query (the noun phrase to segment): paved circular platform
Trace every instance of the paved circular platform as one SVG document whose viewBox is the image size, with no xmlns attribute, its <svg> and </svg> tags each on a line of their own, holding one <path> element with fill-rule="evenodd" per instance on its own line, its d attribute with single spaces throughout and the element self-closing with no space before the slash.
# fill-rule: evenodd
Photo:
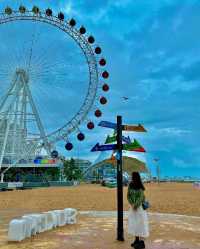
<svg viewBox="0 0 200 249">
<path fill-rule="evenodd" d="M 19 216 L 28 212 L 25 210 L 16 210 L 15 214 L 12 210 L 7 210 L 0 214 L 4 219 L 0 221 L 0 249 L 31 249 L 35 248 L 40 249 L 87 249 L 124 249 L 131 248 L 130 245 L 133 239 L 133 238 L 127 235 L 127 212 L 125 212 L 124 219 L 125 242 L 120 242 L 116 240 L 116 212 L 90 211 L 81 211 L 78 220 L 78 224 L 61 227 L 51 231 L 43 233 L 19 243 L 7 243 L 7 233 L 8 223 L 11 218 Z M 150 223 L 150 238 L 146 241 L 147 249 L 200 249 L 200 217 L 195 217 L 179 215 L 149 213 Z"/>
</svg>

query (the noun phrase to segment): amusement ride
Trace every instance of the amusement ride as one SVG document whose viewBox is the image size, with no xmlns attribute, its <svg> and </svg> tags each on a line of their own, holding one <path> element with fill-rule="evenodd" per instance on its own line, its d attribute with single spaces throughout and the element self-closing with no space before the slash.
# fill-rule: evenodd
<svg viewBox="0 0 200 249">
<path fill-rule="evenodd" d="M 86 140 L 83 126 L 90 130 L 95 129 L 95 122 L 89 114 L 94 113 L 94 118 L 100 118 L 102 115 L 102 111 L 97 104 L 104 105 L 108 102 L 104 94 L 110 90 L 107 81 L 109 74 L 105 67 L 107 63 L 103 56 L 101 47 L 97 45 L 93 36 L 89 34 L 84 26 L 79 26 L 74 18 L 67 20 L 63 11 L 56 14 L 49 8 L 42 12 L 36 5 L 30 11 L 24 6 L 20 6 L 18 10 L 14 10 L 8 6 L 0 15 L 0 33 L 2 37 L 0 50 L 1 58 L 4 63 L 0 67 L 0 164 L 1 182 L 3 182 L 5 173 L 12 167 L 33 167 L 40 165 L 44 167 L 59 167 L 60 163 L 60 155 L 56 148 L 57 144 L 62 143 L 66 150 L 71 151 L 74 146 L 70 136 L 72 133 L 76 133 L 78 141 Z"/>
</svg>

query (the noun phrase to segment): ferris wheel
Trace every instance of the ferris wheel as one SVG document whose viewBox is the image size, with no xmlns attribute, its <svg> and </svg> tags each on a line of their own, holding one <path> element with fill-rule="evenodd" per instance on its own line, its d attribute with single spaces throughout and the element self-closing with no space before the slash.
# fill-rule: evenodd
<svg viewBox="0 0 200 249">
<path fill-rule="evenodd" d="M 40 154 L 43 149 L 47 154 L 57 158 L 56 144 L 64 140 L 66 150 L 73 150 L 73 144 L 70 140 L 70 135 L 72 132 L 76 133 L 77 139 L 82 142 L 85 138 L 85 134 L 81 130 L 85 123 L 85 128 L 91 130 L 96 126 L 90 113 L 93 113 L 94 118 L 100 118 L 102 115 L 102 110 L 98 105 L 107 105 L 107 99 L 104 94 L 109 91 L 109 85 L 107 81 L 109 74 L 105 67 L 107 63 L 105 58 L 102 55 L 102 49 L 96 42 L 94 37 L 88 33 L 84 26 L 78 26 L 74 18 L 66 20 L 64 13 L 60 12 L 57 15 L 49 8 L 42 12 L 36 5 L 30 11 L 24 6 L 20 6 L 18 10 L 14 10 L 8 6 L 0 16 L 0 32 L 1 40 L 3 44 L 0 48 L 1 59 L 5 62 L 0 67 L 0 170 L 3 164 L 12 165 L 15 161 L 28 160 Z"/>
</svg>

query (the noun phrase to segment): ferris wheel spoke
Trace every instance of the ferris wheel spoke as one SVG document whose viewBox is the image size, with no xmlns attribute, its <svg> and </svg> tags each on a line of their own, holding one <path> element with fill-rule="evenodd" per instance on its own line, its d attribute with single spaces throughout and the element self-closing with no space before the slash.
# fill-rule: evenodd
<svg viewBox="0 0 200 249">
<path fill-rule="evenodd" d="M 49 48 L 44 48 L 42 52 L 42 53 L 35 55 L 34 53 L 32 58 L 33 60 L 35 65 L 44 66 L 48 63 L 46 58 L 49 53 L 49 51 L 52 47 L 52 45 L 55 45 L 53 41 L 48 47 Z"/>
<path fill-rule="evenodd" d="M 4 64 L 3 69 L 5 73 L 7 71 L 9 74 L 13 72 L 13 67 L 11 61 L 13 60 L 10 58 L 11 59 L 7 61 L 7 65 L 5 65 Z"/>
<path fill-rule="evenodd" d="M 38 63 L 35 63 L 33 67 L 30 69 L 30 73 L 31 72 L 37 73 L 38 71 L 38 74 L 43 74 L 47 73 L 45 74 L 53 73 L 54 70 L 58 70 L 59 69 L 57 68 L 62 66 L 62 63 L 58 62 L 60 63 L 50 64 L 48 64 L 44 62 L 39 62 L 41 63 L 36 62 Z"/>
</svg>

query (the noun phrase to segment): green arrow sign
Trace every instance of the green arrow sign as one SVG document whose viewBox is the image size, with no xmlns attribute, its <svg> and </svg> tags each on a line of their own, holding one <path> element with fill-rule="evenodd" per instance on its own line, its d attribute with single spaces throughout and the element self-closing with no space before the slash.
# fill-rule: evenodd
<svg viewBox="0 0 200 249">
<path fill-rule="evenodd" d="M 116 135 L 110 136 L 108 135 L 106 139 L 105 144 L 109 144 L 115 142 L 117 139 Z"/>
<path fill-rule="evenodd" d="M 132 151 L 143 152 L 147 152 L 145 150 L 139 143 L 135 138 L 134 141 L 130 144 L 123 144 L 123 150 Z"/>
</svg>

